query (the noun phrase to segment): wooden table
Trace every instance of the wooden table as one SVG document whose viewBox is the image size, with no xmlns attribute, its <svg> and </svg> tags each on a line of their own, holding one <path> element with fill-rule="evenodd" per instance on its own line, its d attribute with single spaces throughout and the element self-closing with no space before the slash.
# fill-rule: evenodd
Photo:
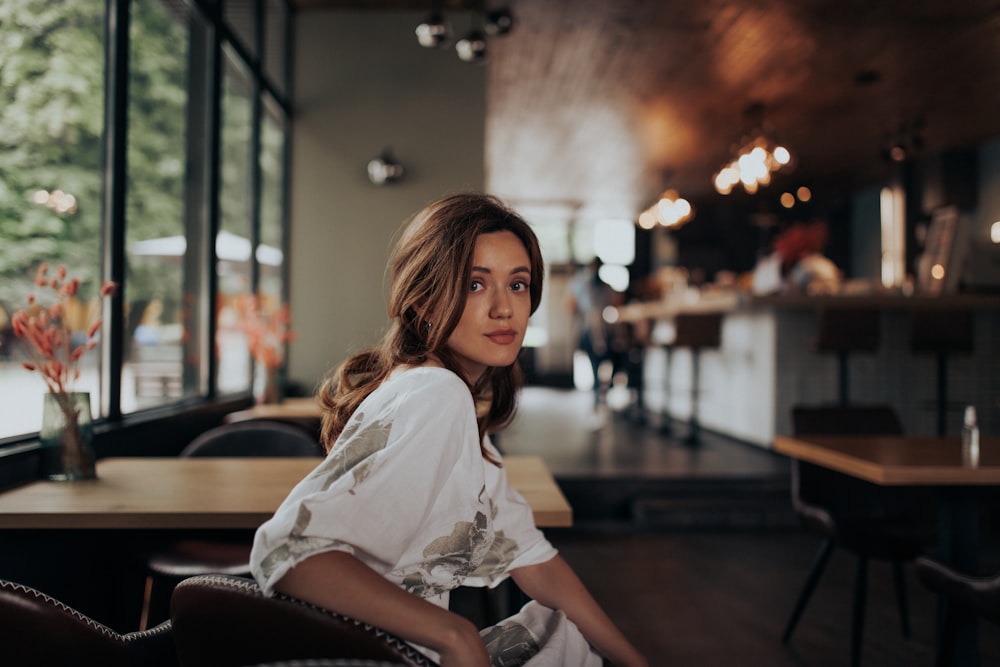
<svg viewBox="0 0 1000 667">
<path fill-rule="evenodd" d="M 980 489 L 1000 486 L 1000 437 L 981 439 L 979 465 L 974 467 L 963 464 L 960 439 L 956 437 L 886 436 L 809 436 L 799 437 L 777 436 L 774 442 L 774 451 L 883 486 L 907 486 L 934 487 L 938 501 L 940 557 L 962 571 L 977 574 L 980 524 Z M 978 665 L 978 621 L 974 616 L 960 612 L 955 661 L 956 665 Z"/>
<path fill-rule="evenodd" d="M 320 458 L 108 458 L 97 463 L 98 480 L 69 483 L 38 481 L 0 493 L 0 529 L 254 529 L 270 517 L 294 485 L 319 463 Z M 542 459 L 535 456 L 508 456 L 503 459 L 511 485 L 522 493 L 533 509 L 538 527 L 563 527 L 572 525 L 572 510 Z"/>
<path fill-rule="evenodd" d="M 981 440 L 981 450 L 979 467 L 963 466 L 959 437 L 887 436 L 811 436 L 803 437 L 775 436 L 774 451 L 884 486 L 1000 486 L 1000 438 L 985 438 Z"/>
<path fill-rule="evenodd" d="M 246 409 L 230 413 L 225 418 L 226 423 L 254 420 L 272 420 L 293 423 L 318 432 L 322 415 L 322 410 L 314 397 L 303 397 L 299 398 L 288 398 L 279 403 L 269 404 L 258 404 Z"/>
</svg>

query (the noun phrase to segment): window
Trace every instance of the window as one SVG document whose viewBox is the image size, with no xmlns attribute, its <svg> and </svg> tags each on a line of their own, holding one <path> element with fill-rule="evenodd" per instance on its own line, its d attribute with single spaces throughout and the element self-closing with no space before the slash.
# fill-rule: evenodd
<svg viewBox="0 0 1000 667">
<path fill-rule="evenodd" d="M 39 430 L 45 384 L 39 374 L 26 371 L 20 364 L 30 359 L 27 346 L 12 335 L 9 319 L 15 310 L 25 305 L 28 294 L 36 292 L 33 282 L 39 264 L 64 265 L 83 282 L 76 307 L 68 322 L 77 337 L 82 336 L 101 280 L 102 158 L 104 78 L 104 4 L 84 0 L 68 0 L 62 3 L 22 2 L 6 8 L 0 24 L 0 162 L 0 401 L 4 406 L 4 417 L 0 422 L 0 438 Z M 100 347 L 83 357 L 75 390 L 99 392 Z"/>
<path fill-rule="evenodd" d="M 216 329 L 218 360 L 216 383 L 220 392 L 238 391 L 249 386 L 251 369 L 246 338 L 240 329 L 235 302 L 238 296 L 252 292 L 253 283 L 251 269 L 253 226 L 251 147 L 252 131 L 252 96 L 250 76 L 232 50 L 226 49 L 223 71 L 219 202 L 220 224 L 216 239 L 217 307 Z"/>
<path fill-rule="evenodd" d="M 185 145 L 188 98 L 187 72 L 188 62 L 186 31 L 189 19 L 186 11 L 171 11 L 158 0 L 135 0 L 132 5 L 129 74 L 126 211 L 126 269 L 123 293 L 125 317 L 121 401 L 124 413 L 165 403 L 184 396 L 183 369 L 183 343 L 185 339 L 184 294 L 187 241 L 185 235 Z"/>
<path fill-rule="evenodd" d="M 10 331 L 10 315 L 24 304 L 39 264 L 62 265 L 83 281 L 75 314 L 92 314 L 99 285 L 107 275 L 120 280 L 121 321 L 108 321 L 99 333 L 106 343 L 85 354 L 76 388 L 92 392 L 96 418 L 115 420 L 124 414 L 164 408 L 180 410 L 189 400 L 250 393 L 250 361 L 245 342 L 225 314 L 231 296 L 256 291 L 279 303 L 286 291 L 284 281 L 287 102 L 284 96 L 288 9 L 286 0 L 227 1 L 221 17 L 214 0 L 133 0 L 110 22 L 104 14 L 119 5 L 88 0 L 19 0 L 0 9 L 0 260 L 0 401 L 10 408 L 0 422 L 0 446 L 33 438 L 40 425 L 44 381 L 21 366 L 27 349 Z M 106 26 L 128 31 L 128 49 L 119 49 L 121 35 L 105 34 Z"/>
<path fill-rule="evenodd" d="M 258 291 L 267 310 L 274 310 L 284 302 L 284 283 L 283 276 L 286 241 L 284 218 L 284 193 L 286 189 L 284 164 L 285 148 L 285 117 L 283 111 L 273 102 L 273 98 L 267 97 L 261 125 L 260 166 L 261 179 L 260 196 L 260 241 L 256 251 L 260 275 Z"/>
</svg>

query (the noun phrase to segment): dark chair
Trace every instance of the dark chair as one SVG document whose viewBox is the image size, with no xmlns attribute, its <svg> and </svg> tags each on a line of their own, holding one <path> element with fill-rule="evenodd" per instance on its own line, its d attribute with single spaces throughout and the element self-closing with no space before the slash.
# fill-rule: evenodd
<svg viewBox="0 0 1000 667">
<path fill-rule="evenodd" d="M 172 636 L 172 624 L 168 621 L 146 631 L 121 634 L 77 611 L 56 599 L 33 588 L 6 580 L 0 580 L 0 639 L 4 664 L 19 667 L 77 667 L 81 665 L 98 665 L 102 667 L 174 667 L 179 664 Z"/>
<path fill-rule="evenodd" d="M 140 628 L 144 629 L 151 623 L 166 617 L 170 592 L 173 586 L 184 578 L 199 574 L 218 573 L 249 576 L 250 541 L 242 537 L 236 540 L 182 540 L 149 556 L 147 560 L 147 574 Z M 222 425 L 200 435 L 181 451 L 181 457 L 322 457 L 323 450 L 316 437 L 304 429 L 284 423 L 256 420 Z"/>
<path fill-rule="evenodd" d="M 675 336 L 667 347 L 667 362 L 669 366 L 670 353 L 672 348 L 690 347 L 692 358 L 691 398 L 691 412 L 688 423 L 688 432 L 685 438 L 687 444 L 700 444 L 700 425 L 698 417 L 698 408 L 700 389 L 700 372 L 699 363 L 701 350 L 719 348 L 721 337 L 722 315 L 717 313 L 689 313 L 677 315 L 674 319 Z M 664 424 L 669 424 L 669 415 L 664 415 Z M 667 371 L 669 383 L 669 367 Z"/>
<path fill-rule="evenodd" d="M 948 399 L 948 355 L 960 354 L 969 355 L 974 351 L 974 319 L 972 310 L 946 309 L 933 309 L 931 310 L 914 310 L 910 317 L 910 343 L 911 351 L 918 354 L 932 354 L 935 360 L 935 395 L 934 404 L 937 422 L 937 435 L 942 436 L 947 435 L 947 415 L 949 410 L 962 408 L 966 404 L 952 404 Z"/>
<path fill-rule="evenodd" d="M 867 308 L 832 307 L 819 309 L 817 316 L 817 336 L 815 340 L 815 349 L 819 352 L 830 352 L 836 354 L 838 369 L 838 404 L 845 408 L 850 402 L 849 354 L 859 352 L 875 353 L 880 346 L 880 310 Z"/>
<path fill-rule="evenodd" d="M 922 554 L 934 539 L 934 503 L 930 492 L 910 489 L 887 489 L 820 466 L 791 459 L 792 505 L 804 527 L 821 535 L 823 541 L 782 635 L 782 643 L 788 642 L 836 546 L 855 554 L 856 562 L 851 631 L 851 665 L 860 665 L 866 607 L 868 563 L 870 559 L 889 561 L 892 565 L 903 636 L 909 638 L 910 630 L 903 564 Z M 797 406 L 791 410 L 794 435 L 892 435 L 903 433 L 901 423 L 890 406 L 813 407 Z"/>
<path fill-rule="evenodd" d="M 380 629 L 284 595 L 265 596 L 255 582 L 245 578 L 222 575 L 201 575 L 184 580 L 175 588 L 171 601 L 171 617 L 178 654 L 184 667 L 242 667 L 283 661 L 317 659 L 360 659 L 381 661 L 413 667 L 433 667 L 434 663 L 402 640 Z"/>
<path fill-rule="evenodd" d="M 946 600 L 944 618 L 939 630 L 940 634 L 936 663 L 942 667 L 950 663 L 950 659 L 953 654 L 956 640 L 956 617 L 954 610 L 956 605 L 963 607 L 1000 627 L 1000 573 L 985 577 L 968 576 L 930 557 L 920 556 L 915 562 L 917 577 L 925 586 Z"/>
</svg>

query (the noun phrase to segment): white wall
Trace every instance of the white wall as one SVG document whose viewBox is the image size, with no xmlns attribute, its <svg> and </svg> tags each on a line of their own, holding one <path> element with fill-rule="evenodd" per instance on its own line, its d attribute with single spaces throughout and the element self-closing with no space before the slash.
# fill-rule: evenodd
<svg viewBox="0 0 1000 667">
<path fill-rule="evenodd" d="M 374 341 L 386 325 L 385 266 L 391 246 L 403 221 L 429 201 L 452 192 L 484 189 L 485 67 L 460 61 L 452 49 L 430 50 L 418 46 L 413 31 L 424 15 L 411 12 L 329 12 L 311 12 L 298 18 L 295 52 L 294 109 L 290 202 L 291 227 L 290 280 L 293 326 L 299 336 L 290 349 L 288 378 L 310 388 L 347 355 Z M 389 145 L 407 171 L 402 183 L 377 188 L 367 180 L 366 163 Z M 466 25 L 467 19 L 458 16 L 456 25 Z"/>
</svg>

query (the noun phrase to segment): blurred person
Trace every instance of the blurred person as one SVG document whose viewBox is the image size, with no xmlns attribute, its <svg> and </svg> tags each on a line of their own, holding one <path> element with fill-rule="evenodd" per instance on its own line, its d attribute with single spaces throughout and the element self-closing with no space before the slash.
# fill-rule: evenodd
<svg viewBox="0 0 1000 667">
<path fill-rule="evenodd" d="M 530 316 L 540 303 L 544 270 L 536 236 L 519 216 L 491 196 L 467 194 L 447 197 L 427 205 L 406 227 L 390 259 L 390 327 L 379 343 L 346 359 L 321 387 L 318 398 L 323 407 L 322 438 L 328 457 L 290 492 L 273 517 L 257 530 L 250 562 L 254 576 L 267 595 L 276 590 L 384 629 L 409 642 L 446 667 L 505 665 L 587 667 L 605 664 L 645 667 L 648 663 L 614 625 L 534 523 L 531 507 L 508 483 L 501 457 L 489 437 L 512 420 L 521 379 L 517 359 Z M 448 609 L 450 591 L 459 586 L 496 586 L 509 576 L 531 600 L 518 613 L 483 631 Z"/>
<path fill-rule="evenodd" d="M 761 295 L 783 293 L 826 294 L 839 292 L 842 280 L 840 271 L 833 262 L 822 254 L 828 239 L 828 227 L 824 220 L 811 220 L 804 222 L 796 222 L 778 234 L 773 243 L 773 252 L 759 261 L 752 275 L 752 292 Z"/>
<path fill-rule="evenodd" d="M 599 369 L 604 362 L 612 362 L 612 379 L 618 364 L 614 327 L 605 318 L 606 308 L 620 303 L 620 295 L 601 279 L 599 273 L 603 262 L 596 257 L 575 274 L 570 283 L 566 300 L 566 309 L 576 317 L 576 323 L 579 331 L 575 348 L 582 351 L 587 355 L 593 375 L 594 406 L 601 405 L 607 390 Z"/>
</svg>

